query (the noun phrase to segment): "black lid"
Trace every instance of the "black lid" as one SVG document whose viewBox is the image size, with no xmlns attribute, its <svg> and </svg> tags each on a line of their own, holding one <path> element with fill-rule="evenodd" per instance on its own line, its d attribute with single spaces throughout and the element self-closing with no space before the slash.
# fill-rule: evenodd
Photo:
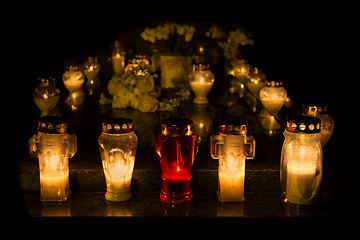
<svg viewBox="0 0 360 240">
<path fill-rule="evenodd" d="M 303 109 L 303 114 L 312 116 L 316 116 L 318 114 L 323 114 L 328 113 L 328 109 L 329 109 L 328 105 L 323 103 L 306 103 L 302 105 Z"/>
<path fill-rule="evenodd" d="M 67 132 L 68 125 L 68 121 L 64 118 L 56 116 L 42 116 L 44 117 L 40 117 L 38 121 L 38 131 L 40 132 L 52 134 L 62 134 Z"/>
<path fill-rule="evenodd" d="M 193 121 L 190 120 L 185 118 L 170 118 L 162 120 L 162 124 L 161 133 L 164 135 L 177 136 L 192 135 L 193 133 Z"/>
<path fill-rule="evenodd" d="M 321 121 L 319 118 L 307 116 L 298 116 L 296 117 L 290 117 L 287 119 L 287 123 L 286 130 L 291 132 L 298 133 L 305 133 L 309 134 L 314 133 L 319 133 L 321 130 Z"/>
<path fill-rule="evenodd" d="M 246 135 L 247 133 L 248 124 L 247 121 L 235 120 L 221 120 L 219 124 L 219 132 L 224 134 L 237 135 Z"/>
<path fill-rule="evenodd" d="M 128 133 L 133 132 L 133 124 L 131 119 L 121 118 L 112 118 L 102 121 L 102 130 L 104 133 L 117 134 Z"/>
<path fill-rule="evenodd" d="M 265 86 L 272 87 L 282 87 L 283 83 L 282 81 L 276 80 L 274 81 L 273 79 L 272 81 L 266 80 L 265 85 Z"/>
</svg>

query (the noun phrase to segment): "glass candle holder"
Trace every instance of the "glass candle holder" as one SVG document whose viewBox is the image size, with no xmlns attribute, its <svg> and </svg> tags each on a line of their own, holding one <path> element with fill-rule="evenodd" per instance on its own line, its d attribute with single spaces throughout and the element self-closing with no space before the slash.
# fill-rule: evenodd
<svg viewBox="0 0 360 240">
<path fill-rule="evenodd" d="M 102 162 L 105 177 L 107 186 L 107 191 L 104 197 L 109 201 L 126 201 L 130 199 L 132 195 L 131 188 L 131 183 L 138 141 L 137 135 L 133 132 L 133 127 L 132 120 L 120 118 L 114 118 L 103 121 L 102 126 L 102 133 L 99 137 L 98 141 Z"/>
<path fill-rule="evenodd" d="M 72 96 L 72 94 L 76 92 L 83 86 L 84 82 L 84 74 L 80 71 L 79 70 L 77 66 L 74 66 L 70 65 L 64 73 L 62 77 L 63 78 L 63 82 L 65 86 L 69 92 L 69 94 L 66 100 L 66 103 L 70 106 L 72 106 L 73 101 L 71 100 Z"/>
<path fill-rule="evenodd" d="M 240 60 L 238 60 L 234 61 L 233 66 L 234 67 L 233 69 L 235 77 L 241 81 L 243 81 L 250 73 L 251 65 L 246 60 L 242 59 Z"/>
<path fill-rule="evenodd" d="M 283 85 L 282 81 L 266 81 L 265 85 L 266 86 L 261 89 L 259 94 L 260 96 L 261 104 L 262 102 L 264 108 L 272 115 L 276 115 L 284 105 L 286 100 L 287 94 L 286 90 L 281 86 Z"/>
<path fill-rule="evenodd" d="M 286 130 L 284 132 L 285 140 L 283 144 L 281 155 L 280 176 L 281 188 L 282 192 L 285 196 L 285 202 L 290 203 L 297 206 L 313 204 L 317 201 L 316 197 L 320 187 L 322 176 L 322 168 L 323 154 L 320 140 L 321 138 L 321 122 L 318 118 L 306 116 L 296 117 L 288 118 Z"/>
<path fill-rule="evenodd" d="M 247 134 L 248 125 L 246 121 L 228 120 L 220 121 L 219 130 L 220 135 L 212 135 L 210 141 L 211 141 L 210 150 L 212 158 L 219 159 L 218 178 L 219 178 L 218 195 L 218 200 L 221 202 L 240 202 L 245 201 L 244 193 L 245 171 L 245 159 L 253 159 L 255 155 L 255 141 L 253 137 Z"/>
<path fill-rule="evenodd" d="M 198 64 L 193 66 L 193 71 L 190 73 L 189 78 L 191 88 L 195 95 L 193 102 L 197 104 L 207 104 L 209 101 L 207 97 L 207 95 L 211 89 L 213 85 L 214 81 L 214 77 L 213 73 L 209 70 L 209 65 L 207 65 Z"/>
<path fill-rule="evenodd" d="M 35 88 L 33 89 L 32 94 L 35 103 L 40 110 L 41 112 L 41 116 L 48 115 L 55 107 L 58 102 L 60 95 L 60 90 L 56 87 L 55 83 L 55 79 L 53 78 L 45 79 L 47 78 L 38 78 L 38 82 Z"/>
<path fill-rule="evenodd" d="M 190 187 L 191 173 L 191 169 L 198 150 L 198 141 L 197 137 L 193 132 L 193 123 L 190 119 L 176 118 L 163 119 L 161 132 L 157 137 L 155 144 L 155 150 L 161 165 L 162 173 L 163 186 L 161 190 L 160 197 L 161 201 L 172 204 L 177 204 L 191 201 L 193 197 L 192 191 Z"/>
<path fill-rule="evenodd" d="M 29 152 L 31 157 L 39 158 L 40 184 L 41 195 L 40 200 L 46 202 L 59 202 L 66 201 L 70 193 L 69 186 L 69 175 L 68 158 L 73 157 L 77 150 L 76 136 L 73 134 L 67 134 L 68 124 L 66 120 L 60 117 L 52 116 L 44 116 L 39 119 L 38 133 L 33 136 L 29 141 Z"/>
<path fill-rule="evenodd" d="M 84 71 L 83 71 L 87 79 L 87 81 L 85 87 L 86 91 L 91 95 L 100 87 L 101 83 L 100 79 L 98 78 L 97 77 L 98 74 L 100 70 L 100 66 L 96 57 L 95 58 L 89 57 L 88 56 L 88 60 L 84 63 Z"/>
<path fill-rule="evenodd" d="M 125 64 L 125 54 L 123 45 L 119 41 L 115 41 L 113 46 L 112 49 L 112 63 L 113 67 L 114 75 L 120 75 L 124 72 Z"/>
<path fill-rule="evenodd" d="M 319 118 L 321 121 L 321 134 L 322 132 L 321 143 L 322 147 L 324 147 L 331 137 L 333 133 L 335 124 L 333 119 L 329 114 L 328 109 L 330 108 L 326 105 L 322 104 L 316 104 L 306 103 L 308 104 L 303 104 L 303 108 L 302 115 L 307 116 L 311 116 Z"/>
</svg>

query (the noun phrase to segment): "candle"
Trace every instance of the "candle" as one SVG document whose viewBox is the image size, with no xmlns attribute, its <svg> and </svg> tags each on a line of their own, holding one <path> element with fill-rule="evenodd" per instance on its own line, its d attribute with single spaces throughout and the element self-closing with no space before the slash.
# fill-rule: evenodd
<svg viewBox="0 0 360 240">
<path fill-rule="evenodd" d="M 109 170 L 104 172 L 107 184 L 109 191 L 114 191 L 119 193 L 129 191 L 131 182 L 134 164 L 135 159 L 132 155 L 128 161 L 124 158 L 124 152 L 117 148 L 117 152 L 110 156 L 110 165 L 107 169 Z M 108 164 L 104 160 L 103 164 Z M 104 169 L 108 167 L 106 166 L 104 166 Z"/>
<path fill-rule="evenodd" d="M 131 183 L 138 140 L 132 128 L 132 120 L 120 118 L 114 118 L 103 121 L 102 126 L 103 126 L 102 133 L 99 137 L 98 141 L 99 145 L 104 173 L 107 186 L 107 191 L 104 197 L 109 201 L 128 201 L 132 196 L 131 187 Z"/>
<path fill-rule="evenodd" d="M 266 81 L 265 86 L 265 87 L 260 90 L 260 99 L 264 107 L 270 114 L 275 115 L 277 114 L 285 103 L 287 95 L 287 94 L 286 90 L 282 87 L 282 82 L 280 81 Z"/>
<path fill-rule="evenodd" d="M 40 186 L 41 192 L 40 201 L 66 201 L 70 193 L 69 186 L 69 175 L 68 158 L 73 156 L 77 152 L 76 140 L 76 136 L 72 134 L 66 134 L 68 125 L 66 120 L 62 118 L 53 116 L 44 116 L 39 119 L 38 132 L 29 141 L 30 157 L 39 157 Z"/>
<path fill-rule="evenodd" d="M 120 55 L 120 53 L 116 53 L 116 55 L 112 56 L 112 60 L 114 75 L 121 75 L 123 73 L 125 65 L 125 56 Z"/>
<path fill-rule="evenodd" d="M 237 159 L 232 152 L 223 163 L 222 165 L 219 165 L 219 188 L 218 197 L 219 201 L 224 202 L 238 202 L 245 201 L 244 192 L 245 170 L 245 156 L 241 154 Z"/>
<path fill-rule="evenodd" d="M 199 65 L 194 65 L 193 71 L 189 76 L 190 85 L 195 95 L 193 102 L 199 104 L 206 104 L 209 102 L 207 98 L 207 94 L 211 89 L 214 82 L 214 76 L 209 69 L 209 65 L 205 65 L 197 64 Z"/>
<path fill-rule="evenodd" d="M 282 148 L 281 157 L 280 175 L 281 187 L 282 192 L 285 196 L 285 202 L 297 205 L 307 205 L 315 203 L 317 194 L 319 190 L 322 176 L 322 150 L 320 140 L 321 136 L 320 127 L 320 119 L 313 117 L 302 116 L 288 118 L 286 130 L 284 132 L 285 140 Z"/>
<path fill-rule="evenodd" d="M 245 170 L 245 159 L 250 159 L 254 158 L 255 152 L 255 141 L 252 136 L 246 134 L 248 126 L 246 121 L 228 120 L 222 120 L 219 125 L 219 131 L 220 135 L 212 135 L 210 141 L 211 142 L 210 151 L 212 158 L 219 159 L 218 177 L 219 181 L 218 200 L 221 202 L 240 202 L 245 201 L 244 192 Z"/>
<path fill-rule="evenodd" d="M 318 156 L 317 153 L 319 152 L 315 149 L 302 147 L 297 148 L 299 149 L 294 149 L 294 151 L 288 151 L 284 154 L 289 154 L 289 156 L 285 156 L 291 158 L 287 164 L 286 196 L 287 200 L 292 203 L 305 204 L 309 204 L 314 194 L 314 189 L 318 189 L 320 185 L 321 174 L 316 175 L 316 164 Z"/>
</svg>

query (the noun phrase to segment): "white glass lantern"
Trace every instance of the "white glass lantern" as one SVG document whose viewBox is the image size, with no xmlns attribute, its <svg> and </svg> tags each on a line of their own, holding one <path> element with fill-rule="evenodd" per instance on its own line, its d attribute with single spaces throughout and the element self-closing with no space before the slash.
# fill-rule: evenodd
<svg viewBox="0 0 360 240">
<path fill-rule="evenodd" d="M 253 137 L 247 134 L 248 125 L 246 121 L 226 120 L 219 123 L 219 131 L 220 135 L 215 135 L 211 136 L 211 147 L 210 151 L 212 158 L 219 159 L 218 177 L 219 181 L 218 200 L 221 202 L 240 202 L 245 201 L 244 193 L 245 171 L 245 159 L 252 159 L 255 155 L 255 141 Z"/>
<path fill-rule="evenodd" d="M 260 91 L 260 99 L 263 106 L 270 114 L 275 115 L 278 113 L 285 103 L 287 95 L 287 94 L 286 90 L 282 87 L 282 81 L 266 81 L 265 86 Z"/>
<path fill-rule="evenodd" d="M 50 115 L 51 112 L 55 107 L 59 99 L 60 95 L 60 90 L 56 87 L 55 83 L 55 79 L 53 78 L 45 79 L 47 78 L 38 78 L 38 82 L 37 86 L 33 89 L 32 93 L 34 101 L 40 110 L 42 116 L 46 115 Z"/>
<path fill-rule="evenodd" d="M 207 97 L 207 95 L 211 89 L 214 82 L 214 76 L 212 72 L 210 70 L 209 65 L 208 65 L 197 64 L 193 66 L 193 72 L 190 73 L 189 77 L 190 85 L 195 95 L 193 102 L 197 104 L 207 104 L 209 101 Z"/>
<path fill-rule="evenodd" d="M 67 134 L 68 124 L 66 120 L 60 117 L 50 116 L 44 116 L 39 119 L 38 133 L 33 136 L 29 141 L 29 152 L 31 157 L 38 157 L 39 159 L 40 182 L 41 196 L 40 201 L 50 202 L 54 201 L 57 202 L 66 201 L 70 193 L 69 186 L 69 175 L 68 158 L 73 157 L 77 150 L 76 136 L 73 134 Z"/>
<path fill-rule="evenodd" d="M 126 201 L 130 199 L 132 195 L 131 188 L 130 189 L 134 165 L 138 139 L 132 128 L 132 119 L 114 118 L 102 122 L 102 133 L 99 137 L 98 142 L 101 155 L 103 168 L 107 186 L 107 191 L 105 195 L 105 198 L 110 201 Z"/>
<path fill-rule="evenodd" d="M 69 94 L 66 100 L 66 102 L 69 106 L 73 106 L 72 95 L 79 90 L 80 90 L 83 85 L 85 80 L 84 75 L 79 69 L 77 66 L 74 66 L 70 65 L 64 73 L 62 77 L 63 78 L 63 82 L 65 86 L 69 92 Z"/>
<path fill-rule="evenodd" d="M 246 60 L 242 59 L 241 60 L 237 60 L 233 62 L 233 68 L 234 74 L 237 79 L 242 80 L 247 77 L 250 73 L 251 66 Z"/>
<path fill-rule="evenodd" d="M 282 193 L 285 195 L 285 202 L 293 204 L 298 206 L 316 203 L 322 177 L 322 170 L 323 154 L 320 140 L 321 136 L 321 122 L 318 118 L 306 116 L 296 117 L 288 118 L 286 130 L 284 132 L 285 140 L 283 144 L 281 155 L 280 177 Z"/>
<path fill-rule="evenodd" d="M 324 147 L 333 134 L 334 128 L 334 121 L 330 115 L 329 116 L 328 109 L 329 109 L 327 105 L 319 104 L 304 104 L 303 106 L 303 110 L 302 115 L 307 116 L 311 116 L 319 118 L 321 121 L 321 131 L 322 135 L 321 140 L 322 147 Z"/>
</svg>

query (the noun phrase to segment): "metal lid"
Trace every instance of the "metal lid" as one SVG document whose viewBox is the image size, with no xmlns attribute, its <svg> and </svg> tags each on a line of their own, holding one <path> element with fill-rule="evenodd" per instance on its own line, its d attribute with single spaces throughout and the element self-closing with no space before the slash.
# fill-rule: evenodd
<svg viewBox="0 0 360 240">
<path fill-rule="evenodd" d="M 190 120 L 185 118 L 167 118 L 169 119 L 164 119 L 162 122 L 161 132 L 163 135 L 174 136 L 179 136 L 192 135 L 193 133 L 193 121 Z"/>
<path fill-rule="evenodd" d="M 233 120 L 221 120 L 219 124 L 219 132 L 224 134 L 237 135 L 246 135 L 247 133 L 248 125 L 247 121 Z"/>
<path fill-rule="evenodd" d="M 316 116 L 318 114 L 323 114 L 328 113 L 328 105 L 319 103 L 317 104 L 310 103 L 306 103 L 302 105 L 303 109 L 303 114 L 306 115 Z"/>
<path fill-rule="evenodd" d="M 121 118 L 110 118 L 112 119 L 107 119 L 103 121 L 102 122 L 102 131 L 105 133 L 116 134 L 120 134 L 133 132 L 133 124 L 131 119 Z"/>
<path fill-rule="evenodd" d="M 42 116 L 44 117 L 40 117 L 38 121 L 38 131 L 40 132 L 52 134 L 62 134 L 67 132 L 68 126 L 68 121 L 65 119 L 61 117 L 55 116 Z"/>
<path fill-rule="evenodd" d="M 266 80 L 265 85 L 265 86 L 272 87 L 282 87 L 283 83 L 282 81 L 277 81 L 279 80 L 274 81 L 270 81 Z"/>
<path fill-rule="evenodd" d="M 208 70 L 210 69 L 210 65 L 206 64 L 194 64 L 193 67 L 193 71 L 198 70 Z"/>
<path fill-rule="evenodd" d="M 319 133 L 321 130 L 321 121 L 319 118 L 307 116 L 298 116 L 296 117 L 290 117 L 287 119 L 287 123 L 286 130 L 291 132 L 298 133 L 304 133 L 308 134 L 315 133 Z"/>
</svg>

